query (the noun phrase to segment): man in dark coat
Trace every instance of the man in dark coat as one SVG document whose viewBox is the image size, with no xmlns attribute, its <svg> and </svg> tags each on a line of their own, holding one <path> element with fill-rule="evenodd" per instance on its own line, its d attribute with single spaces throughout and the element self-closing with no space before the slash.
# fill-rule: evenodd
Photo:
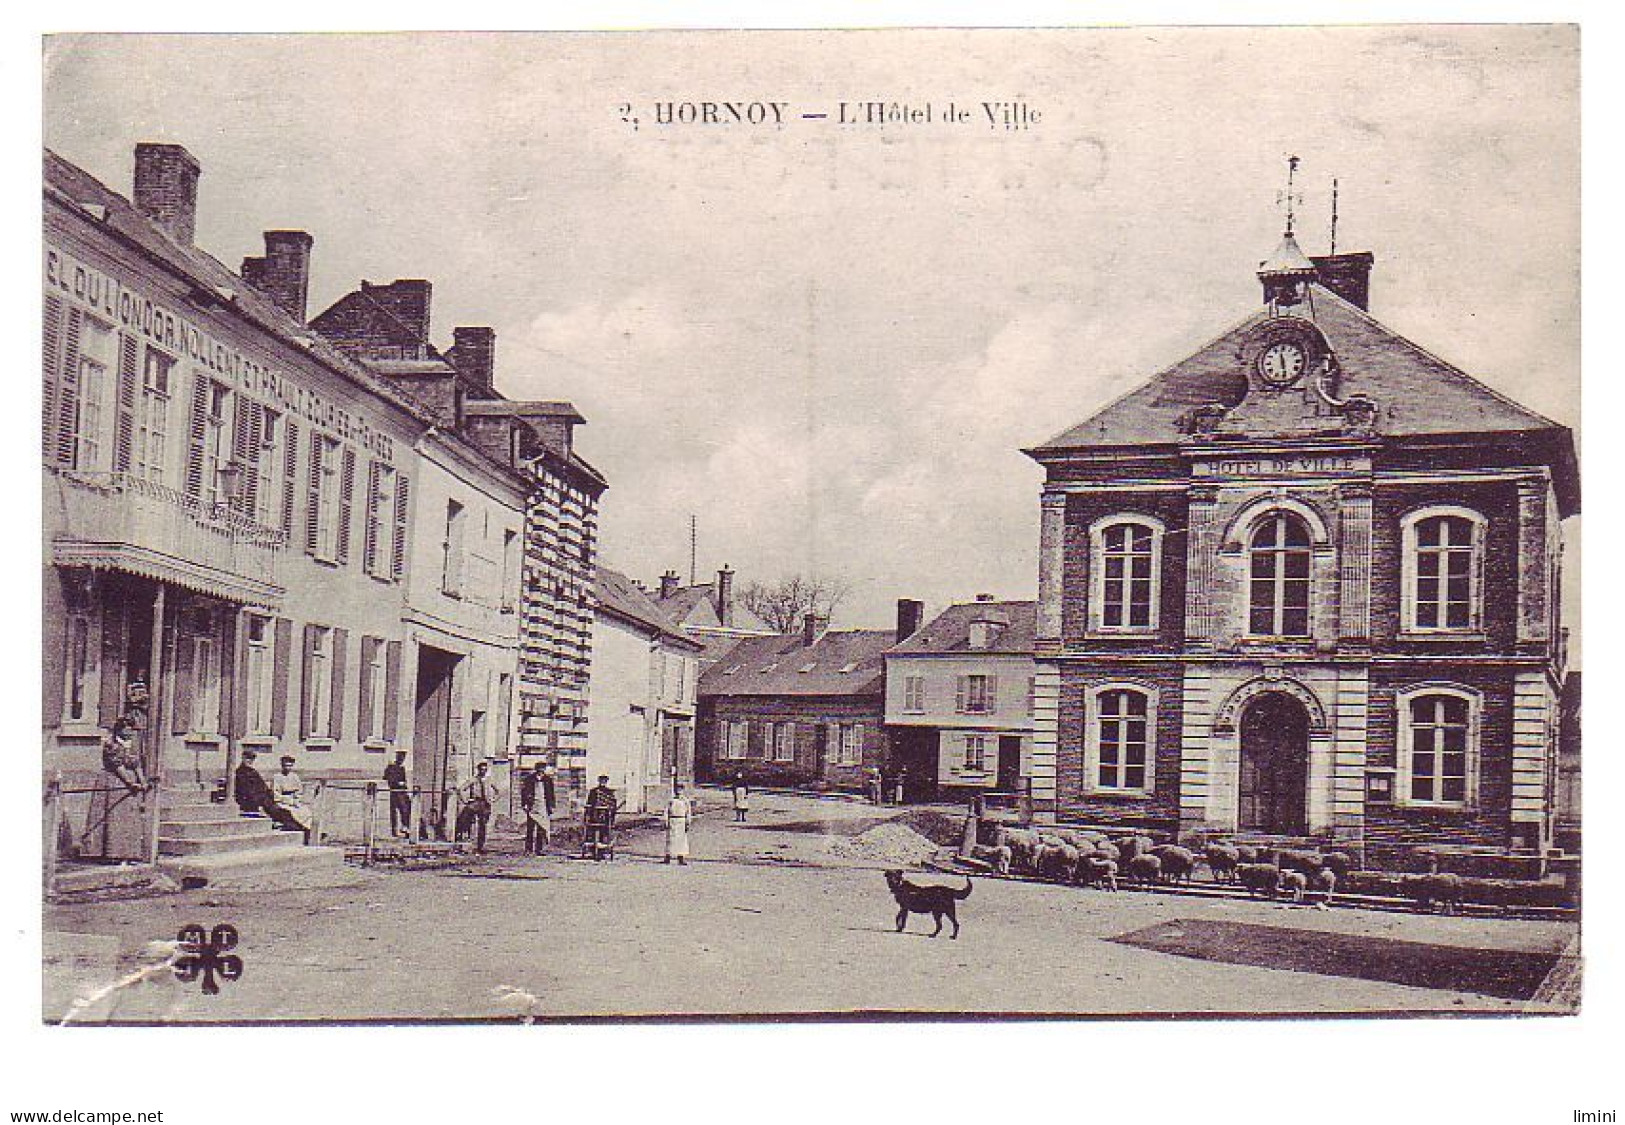
<svg viewBox="0 0 1625 1125">
<path fill-rule="evenodd" d="M 260 813 L 274 820 L 282 829 L 304 832 L 302 827 L 289 811 L 278 804 L 270 788 L 253 763 L 257 754 L 251 750 L 243 750 L 241 761 L 234 774 L 234 795 L 239 808 L 246 813 Z"/>
<path fill-rule="evenodd" d="M 600 775 L 597 784 L 588 794 L 585 806 L 585 817 L 584 834 L 588 850 L 594 859 L 602 859 L 609 846 L 612 829 L 619 803 L 614 790 L 609 787 L 609 775 Z"/>
<path fill-rule="evenodd" d="M 385 766 L 383 777 L 389 792 L 390 812 L 390 830 L 392 835 L 410 838 L 410 828 L 412 805 L 405 766 L 406 751 L 397 751 L 393 762 Z"/>
</svg>

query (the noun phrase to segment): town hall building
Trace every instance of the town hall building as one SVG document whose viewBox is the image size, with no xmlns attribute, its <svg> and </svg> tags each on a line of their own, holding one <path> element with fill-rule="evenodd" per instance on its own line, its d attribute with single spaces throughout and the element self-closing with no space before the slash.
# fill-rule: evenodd
<svg viewBox="0 0 1625 1125">
<path fill-rule="evenodd" d="M 1381 325 L 1367 310 L 1373 256 L 1367 252 L 1310 258 L 1297 246 L 1290 220 L 1279 250 L 1259 268 L 1263 304 L 1242 323 L 1073 428 L 1026 452 L 1043 466 L 1032 789 L 1040 819 L 1137 828 L 1190 838 L 1213 834 L 1335 843 L 1376 863 L 1426 844 L 1534 851 L 1552 844 L 1564 646 L 1559 605 L 1562 519 L 1579 511 L 1578 474 L 1571 431 L 1523 407 Z"/>
</svg>

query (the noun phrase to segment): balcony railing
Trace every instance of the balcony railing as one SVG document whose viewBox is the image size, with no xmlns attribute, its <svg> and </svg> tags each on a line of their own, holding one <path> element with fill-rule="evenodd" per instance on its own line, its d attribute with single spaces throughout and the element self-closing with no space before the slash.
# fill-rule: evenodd
<svg viewBox="0 0 1625 1125">
<path fill-rule="evenodd" d="M 54 538 L 57 560 L 63 564 L 108 565 L 210 591 L 221 586 L 223 594 L 250 595 L 281 593 L 280 563 L 289 539 L 278 529 L 267 527 L 221 503 L 211 503 L 129 473 L 64 471 L 57 475 L 61 489 L 60 517 Z"/>
</svg>

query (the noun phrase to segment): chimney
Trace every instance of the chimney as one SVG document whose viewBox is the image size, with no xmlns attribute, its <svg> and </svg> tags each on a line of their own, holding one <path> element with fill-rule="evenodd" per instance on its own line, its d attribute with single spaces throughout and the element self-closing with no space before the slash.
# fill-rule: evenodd
<svg viewBox="0 0 1625 1125">
<path fill-rule="evenodd" d="M 896 641 L 900 643 L 918 631 L 923 621 L 924 603 L 918 600 L 910 599 L 898 599 L 896 606 Z"/>
<path fill-rule="evenodd" d="M 1369 294 L 1370 276 L 1374 263 L 1374 256 L 1370 251 L 1311 258 L 1319 283 L 1363 311 L 1369 310 Z"/>
<path fill-rule="evenodd" d="M 140 143 L 135 148 L 134 204 L 141 213 L 159 225 L 179 244 L 190 247 L 194 240 L 197 193 L 197 185 L 201 169 L 197 161 L 183 146 L 172 144 Z"/>
<path fill-rule="evenodd" d="M 483 391 L 495 397 L 494 378 L 494 361 L 495 333 L 491 327 L 459 327 L 454 328 L 453 363 L 458 372 L 477 385 Z"/>
<path fill-rule="evenodd" d="M 804 647 L 812 647 L 827 629 L 829 624 L 829 618 L 813 612 L 807 612 L 803 618 L 802 641 Z"/>
<path fill-rule="evenodd" d="M 733 581 L 735 573 L 725 564 L 717 573 L 715 593 L 716 601 L 716 609 L 720 623 L 724 626 L 732 626 L 734 621 Z"/>
<path fill-rule="evenodd" d="M 679 587 L 679 575 L 674 570 L 669 570 L 660 576 L 658 598 L 663 600 L 674 595 Z"/>
<path fill-rule="evenodd" d="M 426 345 L 429 337 L 432 288 L 430 281 L 419 279 L 401 279 L 386 285 L 375 285 L 366 281 L 361 282 L 361 289 L 376 303 L 387 310 L 399 321 L 411 329 L 418 343 Z"/>
<path fill-rule="evenodd" d="M 993 604 L 993 595 L 978 595 L 975 603 L 977 607 L 970 616 L 967 646 L 973 650 L 984 651 L 992 648 L 1009 625 L 1009 618 L 1002 607 Z"/>
<path fill-rule="evenodd" d="M 241 273 L 244 279 L 266 294 L 285 312 L 301 324 L 306 322 L 310 256 L 314 238 L 306 232 L 294 230 L 264 231 L 265 255 L 261 258 L 243 258 Z"/>
</svg>

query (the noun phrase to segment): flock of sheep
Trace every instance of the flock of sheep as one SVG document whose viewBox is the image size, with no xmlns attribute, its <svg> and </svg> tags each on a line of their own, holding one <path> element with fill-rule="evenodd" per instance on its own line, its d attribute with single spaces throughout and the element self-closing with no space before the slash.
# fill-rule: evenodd
<svg viewBox="0 0 1625 1125">
<path fill-rule="evenodd" d="M 1350 856 L 1341 852 L 1323 853 L 1215 842 L 1207 844 L 1201 853 L 1173 844 L 1158 844 L 1144 835 L 1129 835 L 1113 839 L 1102 832 L 1064 829 L 1044 830 L 1000 827 L 993 845 L 979 845 L 972 854 L 1005 875 L 1014 872 L 1036 875 L 1040 878 L 1115 891 L 1121 879 L 1142 886 L 1188 882 L 1199 864 L 1205 866 L 1213 883 L 1238 884 L 1255 897 L 1285 896 L 1297 904 L 1311 899 L 1318 905 L 1330 904 L 1340 879 L 1356 866 Z"/>
<path fill-rule="evenodd" d="M 1100 831 L 1059 829 L 1041 830 L 1000 826 L 993 845 L 976 845 L 972 856 L 987 863 L 1001 874 L 1020 873 L 1055 881 L 1116 891 L 1121 880 L 1140 886 L 1190 882 L 1197 865 L 1205 866 L 1212 883 L 1238 885 L 1255 897 L 1285 897 L 1294 902 L 1329 906 L 1341 880 L 1357 867 L 1351 855 L 1337 851 L 1319 852 L 1211 841 L 1199 853 L 1183 846 L 1155 843 L 1149 836 L 1131 834 L 1113 839 Z M 1472 882 L 1450 872 L 1437 872 L 1405 876 L 1401 891 L 1422 909 L 1458 913 Z"/>
</svg>

